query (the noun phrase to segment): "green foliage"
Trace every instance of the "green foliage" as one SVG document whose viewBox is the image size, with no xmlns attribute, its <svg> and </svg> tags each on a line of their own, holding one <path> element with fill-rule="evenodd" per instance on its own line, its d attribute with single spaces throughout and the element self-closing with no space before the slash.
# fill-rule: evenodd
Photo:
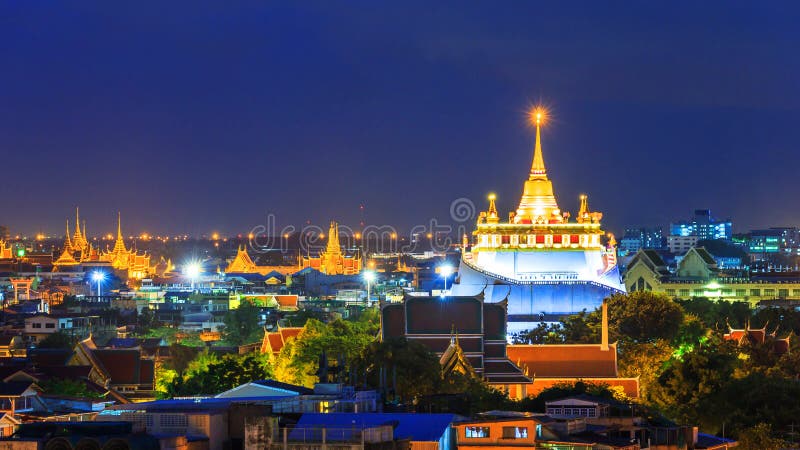
<svg viewBox="0 0 800 450">
<path fill-rule="evenodd" d="M 725 411 L 720 411 L 721 402 L 720 393 L 733 374 L 738 362 L 736 349 L 729 342 L 725 342 L 716 337 L 705 344 L 697 347 L 691 352 L 684 354 L 681 359 L 673 358 L 668 361 L 665 369 L 650 388 L 648 399 L 669 417 L 681 423 L 690 424 L 699 424 L 703 430 L 719 430 Z"/>
<path fill-rule="evenodd" d="M 785 447 L 784 441 L 772 436 L 772 429 L 770 425 L 765 423 L 761 423 L 744 430 L 739 435 L 737 450 L 779 450 Z"/>
<path fill-rule="evenodd" d="M 322 322 L 324 318 L 322 313 L 318 311 L 309 309 L 302 309 L 292 313 L 294 314 L 287 315 L 286 320 L 288 326 L 295 327 L 303 327 L 308 320 L 312 319 Z"/>
<path fill-rule="evenodd" d="M 192 347 L 180 344 L 174 343 L 169 346 L 169 353 L 170 357 L 168 363 L 168 369 L 173 371 L 178 375 L 183 375 L 185 371 L 191 363 L 198 355 L 198 351 L 197 347 Z"/>
<path fill-rule="evenodd" d="M 71 397 L 86 398 L 103 398 L 103 394 L 90 390 L 85 383 L 78 380 L 54 378 L 55 379 L 46 380 L 38 383 L 45 393 Z"/>
<path fill-rule="evenodd" d="M 53 333 L 49 335 L 39 342 L 37 346 L 38 348 L 47 349 L 72 349 L 75 343 L 71 337 L 63 332 L 59 331 L 60 332 Z"/>
<path fill-rule="evenodd" d="M 263 337 L 263 329 L 259 324 L 259 318 L 260 308 L 249 301 L 243 300 L 237 308 L 227 312 L 223 319 L 225 325 L 222 331 L 223 339 L 227 342 L 233 345 L 240 345 L 260 341 Z"/>
<path fill-rule="evenodd" d="M 250 353 L 242 355 L 234 354 L 227 354 L 220 358 L 208 353 L 202 353 L 188 365 L 182 376 L 176 376 L 167 387 L 166 395 L 173 396 L 214 395 L 245 383 L 253 381 L 272 378 L 273 374 L 272 367 L 268 360 L 267 356 L 256 353 Z"/>
<path fill-rule="evenodd" d="M 386 383 L 390 390 L 389 397 L 398 402 L 409 402 L 419 397 L 436 393 L 441 381 L 441 367 L 437 357 L 423 345 L 417 342 L 399 338 L 382 342 L 374 341 L 370 343 L 356 361 L 356 365 L 359 375 L 365 376 L 367 384 L 376 390 L 381 387 L 381 369 L 386 375 Z M 397 386 L 393 385 L 396 378 Z"/>
<path fill-rule="evenodd" d="M 283 347 L 275 363 L 276 380 L 311 387 L 318 380 L 316 375 L 320 356 L 324 352 L 331 364 L 335 361 L 339 365 L 345 367 L 348 363 L 356 360 L 362 352 L 376 337 L 375 326 L 371 321 L 355 322 L 336 320 L 326 325 L 314 319 L 309 319 L 296 339 L 292 340 Z"/>
<path fill-rule="evenodd" d="M 518 333 L 512 336 L 512 340 L 514 344 L 558 344 L 563 342 L 563 328 L 557 324 L 548 324 L 543 322 L 538 324 L 536 328 Z"/>
<path fill-rule="evenodd" d="M 699 297 L 686 300 L 676 300 L 677 303 L 681 305 L 686 313 L 694 315 L 708 328 L 723 330 L 727 330 L 726 325 L 728 321 L 732 327 L 743 327 L 747 321 L 751 316 L 751 312 L 749 304 L 744 302 L 712 301 L 706 298 Z"/>
<path fill-rule="evenodd" d="M 586 383 L 581 381 L 573 383 L 559 383 L 551 387 L 544 390 L 535 397 L 523 399 L 520 406 L 522 411 L 537 412 L 544 412 L 546 402 L 557 400 L 562 398 L 584 394 L 590 395 L 611 400 L 627 400 L 623 397 L 621 397 L 619 393 L 612 390 L 605 384 Z"/>
<path fill-rule="evenodd" d="M 670 343 L 664 340 L 658 340 L 652 343 L 634 344 L 627 345 L 620 351 L 619 362 L 619 373 L 621 377 L 639 378 L 640 390 L 640 397 L 647 399 L 651 388 L 658 378 L 673 354 L 674 350 Z"/>
<path fill-rule="evenodd" d="M 145 307 L 137 316 L 136 323 L 137 327 L 137 331 L 141 334 L 145 334 L 149 332 L 153 329 L 159 327 L 160 325 L 155 316 L 155 312 L 148 307 Z"/>
<path fill-rule="evenodd" d="M 626 295 L 617 294 L 608 298 L 609 329 L 610 337 L 619 341 L 637 343 L 654 342 L 660 339 L 672 340 L 676 337 L 684 317 L 684 310 L 668 296 L 647 291 L 637 291 Z"/>
</svg>

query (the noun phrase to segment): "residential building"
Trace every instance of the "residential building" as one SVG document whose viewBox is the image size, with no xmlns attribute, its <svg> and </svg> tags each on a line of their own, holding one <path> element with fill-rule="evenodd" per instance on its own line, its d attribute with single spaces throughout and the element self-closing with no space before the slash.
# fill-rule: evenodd
<svg viewBox="0 0 800 450">
<path fill-rule="evenodd" d="M 710 209 L 699 209 L 694 211 L 694 217 L 688 220 L 674 222 L 670 224 L 670 236 L 696 236 L 701 240 L 713 240 L 717 239 L 726 240 L 730 240 L 732 236 L 732 224 L 731 219 L 719 220 L 712 217 Z"/>
<path fill-rule="evenodd" d="M 721 270 L 714 259 L 703 247 L 690 249 L 680 260 L 675 270 L 671 271 L 657 252 L 646 250 L 640 250 L 629 263 L 623 278 L 628 292 L 639 291 L 647 291 L 660 292 L 676 298 L 688 299 L 695 297 L 704 297 L 712 299 L 748 301 L 755 304 L 761 301 L 778 300 L 800 300 L 800 272 L 759 272 L 744 270 Z"/>
<path fill-rule="evenodd" d="M 621 254 L 635 253 L 640 249 L 660 249 L 664 247 L 664 239 L 662 229 L 658 227 L 652 228 L 638 227 L 640 228 L 628 228 L 620 241 L 619 250 Z"/>
<path fill-rule="evenodd" d="M 700 239 L 697 235 L 690 235 L 686 236 L 678 235 L 670 235 L 667 239 L 667 246 L 670 252 L 674 254 L 683 254 L 687 252 L 691 248 L 695 247 Z"/>
</svg>

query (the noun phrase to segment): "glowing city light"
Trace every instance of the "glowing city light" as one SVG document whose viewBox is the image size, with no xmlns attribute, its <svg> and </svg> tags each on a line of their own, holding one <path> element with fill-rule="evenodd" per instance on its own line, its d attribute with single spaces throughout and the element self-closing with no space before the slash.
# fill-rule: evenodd
<svg viewBox="0 0 800 450">
<path fill-rule="evenodd" d="M 534 126 L 538 126 L 546 124 L 549 117 L 549 112 L 544 106 L 540 105 L 536 105 L 530 110 L 528 114 L 529 118 L 529 123 Z"/>
<path fill-rule="evenodd" d="M 187 264 L 186 264 L 183 271 L 184 275 L 192 279 L 196 279 L 200 274 L 202 272 L 202 268 L 200 264 L 196 262 L 192 262 Z"/>
<path fill-rule="evenodd" d="M 439 267 L 439 272 L 442 276 L 446 278 L 450 276 L 454 272 L 454 268 L 450 265 L 443 265 Z"/>
<path fill-rule="evenodd" d="M 98 271 L 94 271 L 91 276 L 93 281 L 98 283 L 103 282 L 106 278 L 106 276 L 104 272 Z"/>
<path fill-rule="evenodd" d="M 96 292 L 98 297 L 100 297 L 101 293 L 101 285 L 106 279 L 106 273 L 101 271 L 94 271 L 91 275 L 91 279 L 95 282 L 97 286 L 97 290 Z"/>
</svg>

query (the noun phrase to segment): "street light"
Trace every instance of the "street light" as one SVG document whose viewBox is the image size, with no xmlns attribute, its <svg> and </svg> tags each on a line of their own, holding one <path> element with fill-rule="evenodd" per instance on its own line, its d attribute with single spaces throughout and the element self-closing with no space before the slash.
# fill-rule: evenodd
<svg viewBox="0 0 800 450">
<path fill-rule="evenodd" d="M 91 274 L 92 281 L 93 281 L 97 283 L 97 292 L 98 302 L 101 292 L 101 283 L 106 280 L 106 275 L 104 272 L 100 271 L 96 271 Z"/>
<path fill-rule="evenodd" d="M 448 277 L 455 271 L 451 265 L 446 264 L 439 267 L 439 271 L 440 275 L 444 278 L 444 290 L 442 296 L 444 296 L 447 291 L 447 281 Z"/>
<path fill-rule="evenodd" d="M 185 265 L 183 271 L 184 275 L 191 279 L 191 287 L 193 291 L 195 286 L 195 281 L 199 276 L 202 271 L 201 265 L 197 262 L 192 262 Z"/>
<path fill-rule="evenodd" d="M 376 276 L 375 272 L 371 271 L 366 271 L 363 273 L 363 277 L 367 284 L 367 299 L 368 303 L 369 303 L 371 295 L 371 283 L 375 281 L 376 277 Z"/>
</svg>

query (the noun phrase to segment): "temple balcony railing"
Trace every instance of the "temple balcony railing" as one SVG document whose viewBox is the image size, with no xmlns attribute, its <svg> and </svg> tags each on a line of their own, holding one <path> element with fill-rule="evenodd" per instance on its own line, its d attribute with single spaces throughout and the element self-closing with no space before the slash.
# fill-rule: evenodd
<svg viewBox="0 0 800 450">
<path fill-rule="evenodd" d="M 624 294 L 626 291 L 601 283 L 588 280 L 564 280 L 536 281 L 523 281 L 491 272 L 477 266 L 465 258 L 462 258 L 462 263 L 473 270 L 484 275 L 500 280 L 509 284 L 526 285 L 547 285 L 555 283 L 561 284 L 586 285 L 597 287 L 610 290 L 615 294 Z"/>
</svg>

